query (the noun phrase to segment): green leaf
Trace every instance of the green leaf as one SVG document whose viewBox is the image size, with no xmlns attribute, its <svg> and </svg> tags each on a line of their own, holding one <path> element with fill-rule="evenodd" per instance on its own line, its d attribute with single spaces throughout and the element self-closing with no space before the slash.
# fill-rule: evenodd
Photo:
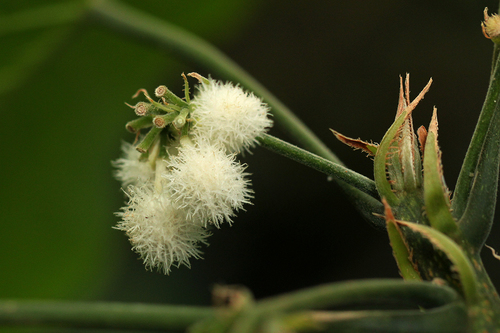
<svg viewBox="0 0 500 333">
<path fill-rule="evenodd" d="M 478 174 L 478 168 L 481 158 L 491 158 L 496 160 L 495 156 L 485 149 L 487 141 L 492 141 L 495 134 L 494 128 L 490 129 L 491 125 L 499 122 L 493 120 L 494 115 L 500 112 L 497 107 L 500 102 L 500 57 L 498 57 L 498 47 L 495 45 L 494 63 L 487 94 L 472 138 L 463 163 L 461 169 L 455 188 L 451 206 L 454 217 L 459 221 L 469 205 L 469 199 L 473 193 L 472 188 L 476 181 L 475 179 Z M 498 173 L 498 164 L 492 163 L 491 167 Z M 493 179 L 490 179 L 490 187 L 495 186 L 497 182 Z M 495 149 L 490 142 L 488 149 Z M 491 156 L 486 157 L 486 153 Z M 481 163 L 486 163 L 486 160 Z"/>
<path fill-rule="evenodd" d="M 401 310 L 371 311 L 338 311 L 330 313 L 322 313 L 317 316 L 321 319 L 317 325 L 321 327 L 324 332 L 341 333 L 339 332 L 354 333 L 370 333 L 374 332 L 395 333 L 420 332 L 431 333 L 463 333 L 468 332 L 468 327 L 467 308 L 462 302 L 456 302 L 451 304 L 428 310 Z"/>
<path fill-rule="evenodd" d="M 387 225 L 387 230 L 394 256 L 398 266 L 400 273 L 405 280 L 415 280 L 419 281 L 422 280 L 412 261 L 410 260 L 411 256 L 408 245 L 403 234 L 396 221 L 390 207 L 383 198 L 383 202 L 385 206 L 385 217 Z"/>
<path fill-rule="evenodd" d="M 416 262 L 419 266 L 419 270 L 422 275 L 433 278 L 442 278 L 451 285 L 454 285 L 453 277 L 454 273 L 458 273 L 459 287 L 468 303 L 472 305 L 478 303 L 478 293 L 476 285 L 476 277 L 471 263 L 461 248 L 451 239 L 439 231 L 427 226 L 403 221 L 397 221 L 398 224 L 405 227 L 421 236 L 426 240 L 430 242 L 434 248 L 432 257 L 430 253 L 424 254 L 420 259 L 418 251 L 423 251 L 423 242 L 416 243 L 407 238 L 414 253 Z M 441 273 L 436 268 L 436 266 L 432 267 L 432 260 L 441 262 L 442 263 L 434 262 L 434 265 L 442 265 L 443 260 L 438 255 L 435 250 L 441 251 L 449 261 L 449 264 L 444 263 L 445 267 L 440 267 Z"/>
<path fill-rule="evenodd" d="M 425 146 L 424 155 L 424 197 L 426 214 L 431 226 L 447 235 L 455 234 L 457 230 L 457 225 L 450 211 L 450 200 L 448 195 L 448 191 L 443 182 L 443 176 L 441 160 L 441 152 L 438 146 L 437 139 L 438 122 L 437 119 L 437 110 L 434 108 L 432 119 L 430 124 Z"/>
<path fill-rule="evenodd" d="M 471 182 L 465 208 L 458 224 L 464 236 L 475 250 L 479 252 L 487 238 L 490 232 L 493 223 L 497 198 L 498 180 L 498 176 L 500 161 L 500 105 L 497 104 L 490 122 L 474 172 L 472 177 L 469 177 Z"/>
<path fill-rule="evenodd" d="M 386 172 L 387 168 L 387 162 L 388 154 L 391 154 L 392 144 L 395 137 L 399 129 L 404 122 L 411 114 L 411 110 L 407 110 L 397 117 L 396 119 L 384 136 L 377 150 L 374 160 L 374 177 L 377 189 L 381 197 L 386 199 L 391 206 L 397 206 L 400 201 L 393 191 Z"/>
</svg>

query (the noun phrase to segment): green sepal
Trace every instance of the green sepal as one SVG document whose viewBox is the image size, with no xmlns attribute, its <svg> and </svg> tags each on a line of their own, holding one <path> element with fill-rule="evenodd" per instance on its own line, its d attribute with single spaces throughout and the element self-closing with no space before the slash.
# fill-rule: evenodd
<svg viewBox="0 0 500 333">
<path fill-rule="evenodd" d="M 380 196 L 386 199 L 390 206 L 396 206 L 399 204 L 399 200 L 392 190 L 392 187 L 387 177 L 386 171 L 388 154 L 391 154 L 391 146 L 396 135 L 400 127 L 411 113 L 412 112 L 404 112 L 399 115 L 386 133 L 381 141 L 374 159 L 374 178 L 376 186 Z"/>
<path fill-rule="evenodd" d="M 391 209 L 384 198 L 382 202 L 385 204 L 385 216 L 388 234 L 394 257 L 398 266 L 401 276 L 406 280 L 415 280 L 420 281 L 422 280 L 416 268 L 410 259 L 411 254 L 410 254 L 408 245 L 399 226 L 398 226 Z"/>
<path fill-rule="evenodd" d="M 417 224 L 411 222 L 397 221 L 398 224 L 406 229 L 404 233 L 410 245 L 414 260 L 418 266 L 420 274 L 427 279 L 441 279 L 452 287 L 457 288 L 463 295 L 469 305 L 477 304 L 478 300 L 478 292 L 476 284 L 476 277 L 471 263 L 461 248 L 449 237 L 437 230 L 425 225 Z M 428 242 L 432 245 L 432 249 L 426 249 L 424 241 Z M 419 237 L 412 237 L 411 232 L 416 233 Z M 443 257 L 439 255 L 438 250 L 445 256 Z M 429 250 L 434 256 L 430 256 Z"/>
<path fill-rule="evenodd" d="M 424 154 L 424 195 L 425 209 L 430 225 L 434 228 L 448 235 L 454 235 L 457 231 L 457 225 L 451 213 L 450 206 L 450 201 L 447 189 L 443 181 L 443 175 L 441 161 L 441 153 L 437 141 L 437 132 L 438 128 L 437 115 L 437 110 L 434 108 L 433 114 L 426 140 Z"/>
<path fill-rule="evenodd" d="M 394 192 L 404 191 L 408 178 L 408 174 L 405 181 L 404 171 L 405 165 L 401 165 L 400 160 L 400 155 L 405 148 L 404 153 L 410 156 L 411 161 L 404 161 L 405 164 L 412 163 L 421 163 L 417 157 L 416 144 L 413 137 L 407 137 L 399 138 L 401 134 L 405 135 L 407 129 L 403 129 L 403 133 L 401 133 L 402 127 L 407 121 L 411 123 L 411 113 L 429 89 L 432 82 L 431 78 L 428 83 L 413 101 L 409 104 L 409 78 L 407 75 L 406 84 L 406 101 L 403 95 L 403 88 L 401 79 L 400 92 L 400 97 L 396 119 L 385 134 L 377 150 L 374 160 L 374 176 L 377 189 L 381 197 L 385 197 L 390 206 L 395 207 L 400 204 L 400 199 Z M 421 168 L 413 166 L 411 167 L 406 166 L 406 172 L 414 173 Z M 411 145 L 410 150 L 407 149 L 406 142 L 398 142 L 402 139 L 411 141 Z M 412 190 L 416 187 L 412 184 L 411 188 Z M 413 128 L 410 125 L 408 129 Z M 395 145 L 396 140 L 398 141 Z"/>
</svg>

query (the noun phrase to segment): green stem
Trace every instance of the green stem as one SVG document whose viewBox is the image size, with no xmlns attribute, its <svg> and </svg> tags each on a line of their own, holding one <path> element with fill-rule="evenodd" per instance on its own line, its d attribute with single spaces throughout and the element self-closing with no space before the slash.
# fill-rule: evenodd
<svg viewBox="0 0 500 333">
<path fill-rule="evenodd" d="M 126 125 L 126 129 L 131 133 L 135 133 L 141 129 L 151 127 L 153 124 L 153 117 L 150 115 L 146 115 L 148 116 L 143 116 L 128 122 Z"/>
<path fill-rule="evenodd" d="M 388 305 L 393 308 L 410 307 L 434 308 L 448 305 L 452 303 L 462 303 L 462 298 L 451 288 L 440 286 L 426 282 L 411 282 L 393 279 L 373 279 L 369 280 L 350 281 L 318 286 L 259 301 L 251 311 L 235 322 L 232 332 L 247 333 L 253 332 L 259 322 L 259 318 L 274 313 L 283 313 L 287 311 L 298 311 L 308 309 L 318 309 L 330 307 L 355 307 L 359 306 L 368 307 L 376 305 L 383 307 Z M 462 316 L 466 315 L 462 309 Z"/>
<path fill-rule="evenodd" d="M 165 127 L 173 121 L 178 117 L 178 112 L 174 112 L 168 113 L 164 115 L 160 115 L 156 116 L 153 120 L 153 122 L 156 127 L 163 128 Z"/>
<path fill-rule="evenodd" d="M 262 85 L 232 60 L 215 47 L 204 40 L 180 28 L 155 17 L 139 12 L 135 9 L 117 1 L 109 0 L 101 0 L 92 2 L 91 16 L 98 19 L 105 25 L 122 33 L 136 37 L 142 41 L 148 41 L 179 53 L 184 56 L 215 71 L 224 76 L 239 83 L 263 98 L 271 108 L 277 122 L 282 126 L 305 148 L 327 159 L 341 164 L 339 159 L 329 150 L 309 128 L 305 125 L 281 102 Z"/>
<path fill-rule="evenodd" d="M 5 300 L 0 302 L 0 325 L 5 326 L 9 325 L 26 326 L 56 326 L 88 328 L 129 329 L 184 330 L 189 326 L 198 321 L 214 317 L 216 311 L 212 308 L 205 307 L 137 304 L 97 302 L 70 302 L 48 301 L 25 301 Z"/>
<path fill-rule="evenodd" d="M 332 162 L 289 143 L 267 134 L 262 135 L 258 140 L 262 146 L 274 152 L 284 156 L 323 173 L 337 180 L 343 181 L 348 184 L 377 199 L 380 199 L 374 181 L 364 176 L 338 164 Z"/>
<path fill-rule="evenodd" d="M 380 217 L 383 212 L 383 206 L 379 199 L 378 193 L 374 185 L 373 181 L 355 172 L 340 165 L 336 164 L 288 143 L 269 135 L 265 135 L 257 139 L 265 148 L 308 166 L 333 177 L 333 178 L 345 193 L 347 197 L 362 216 L 375 228 L 379 230 L 384 230 L 386 226 L 384 219 Z"/>
<path fill-rule="evenodd" d="M 463 300 L 458 293 L 452 289 L 427 282 L 415 282 L 398 279 L 369 279 L 367 280 L 360 280 L 340 282 L 313 287 L 259 301 L 257 305 L 262 312 L 302 310 L 312 308 L 323 308 L 347 305 L 351 306 L 375 304 L 393 304 L 393 306 L 411 306 L 429 308 L 441 306 L 456 301 Z"/>
<path fill-rule="evenodd" d="M 139 152 L 143 153 L 147 152 L 157 137 L 163 129 L 155 126 L 153 126 L 143 139 L 137 146 L 136 148 Z"/>
</svg>

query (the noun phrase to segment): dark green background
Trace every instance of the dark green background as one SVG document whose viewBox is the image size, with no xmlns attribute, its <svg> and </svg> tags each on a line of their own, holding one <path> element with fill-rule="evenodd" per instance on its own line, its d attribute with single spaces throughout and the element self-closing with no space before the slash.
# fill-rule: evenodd
<svg viewBox="0 0 500 333">
<path fill-rule="evenodd" d="M 210 238 L 204 260 L 192 261 L 192 268 L 174 269 L 170 276 L 146 271 L 122 233 L 111 228 L 118 221 L 114 214 L 125 202 L 119 183 L 113 179 L 110 161 L 119 157 L 120 140 L 134 140 L 124 129 L 124 123 L 134 115 L 124 104 L 139 87 L 151 91 L 162 83 L 181 93 L 181 73 L 193 71 L 221 78 L 208 70 L 86 21 L 76 25 L 0 36 L 1 179 L 0 204 L 0 298 L 98 299 L 103 300 L 208 304 L 211 288 L 215 283 L 245 284 L 258 298 L 324 282 L 363 278 L 398 276 L 386 235 L 369 227 L 342 196 L 338 188 L 323 175 L 258 148 L 242 159 L 249 165 L 255 192 L 254 204 L 239 214 L 231 228 L 226 224 Z M 438 108 L 445 175 L 452 190 L 487 89 L 492 44 L 481 35 L 480 24 L 484 7 L 496 8 L 496 1 L 288 1 L 282 0 L 260 1 L 151 1 L 128 1 L 129 4 L 197 33 L 216 44 L 291 107 L 352 169 L 371 177 L 371 160 L 335 141 L 329 127 L 349 136 L 379 141 L 394 118 L 398 93 L 398 75 L 410 72 L 413 97 L 432 76 L 435 84 L 414 113 L 415 126 L 428 125 L 433 104 Z M 37 1 L 5 1 L 0 4 L 1 16 L 39 5 Z M 485 262 L 495 284 L 500 284 L 500 263 L 485 251 Z M 500 227 L 494 226 L 488 245 L 500 249 Z M 271 134 L 292 141 L 277 125 Z"/>
</svg>

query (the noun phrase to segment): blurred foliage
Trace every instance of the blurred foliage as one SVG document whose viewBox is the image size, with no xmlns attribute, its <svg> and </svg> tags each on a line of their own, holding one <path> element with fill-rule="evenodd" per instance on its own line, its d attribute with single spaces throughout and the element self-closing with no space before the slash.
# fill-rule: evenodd
<svg viewBox="0 0 500 333">
<path fill-rule="evenodd" d="M 385 233 L 377 233 L 363 222 L 337 189 L 320 174 L 261 149 L 243 159 L 249 166 L 256 194 L 254 205 L 241 212 L 230 229 L 227 225 L 213 234 L 204 261 L 195 261 L 191 270 L 183 267 L 166 277 L 156 272 L 146 272 L 123 234 L 111 228 L 118 220 L 113 215 L 126 200 L 113 176 L 110 161 L 119 157 L 120 140 L 134 140 L 124 129 L 125 122 L 134 116 L 125 104 L 139 87 L 150 91 L 162 83 L 181 93 L 180 73 L 196 70 L 208 75 L 209 71 L 180 61 L 164 52 L 111 32 L 84 19 L 73 25 L 0 35 L 0 98 L 3 119 L 1 173 L 0 298 L 66 298 L 189 303 L 209 303 L 209 288 L 215 283 L 243 283 L 259 297 L 324 282 L 364 277 L 396 277 L 397 271 Z M 415 126 L 427 125 L 434 103 L 438 107 L 445 174 L 453 185 L 473 130 L 488 84 L 491 44 L 482 37 L 479 26 L 484 6 L 496 8 L 497 2 L 415 1 L 382 0 L 368 3 L 361 0 L 342 2 L 192 0 L 188 1 L 127 1 L 133 6 L 188 29 L 215 43 L 257 78 L 287 104 L 352 168 L 372 178 L 371 162 L 337 143 L 327 128 L 379 141 L 396 113 L 399 74 L 411 73 L 413 91 L 418 91 L 432 75 L 435 83 L 415 114 Z M 0 16 L 41 5 L 36 1 L 4 1 L 0 3 Z M 494 282 L 500 281 L 500 271 L 487 252 L 486 265 Z M 495 226 L 489 245 L 500 248 Z M 288 139 L 277 127 L 273 134 Z"/>
<path fill-rule="evenodd" d="M 114 213 L 125 199 L 117 182 L 113 181 L 110 160 L 119 157 L 120 138 L 134 139 L 124 131 L 124 123 L 133 116 L 124 104 L 136 90 L 143 87 L 151 89 L 160 82 L 180 87 L 180 73 L 191 68 L 175 61 L 164 53 L 108 31 L 84 19 L 70 25 L 24 31 L 2 36 L 2 51 L 0 55 L 0 84 L 3 124 L 9 124 L 2 132 L 4 158 L 1 164 L 2 184 L 1 202 L 2 208 L 2 232 L 0 238 L 0 296 L 10 298 L 87 298 L 106 297 L 104 291 L 116 283 L 117 274 L 123 274 L 123 254 L 129 253 L 124 235 L 110 228 L 117 222 Z M 128 1 L 139 9 L 179 24 L 207 38 L 221 41 L 232 38 L 251 16 L 258 2 L 220 0 L 208 2 L 201 1 Z M 7 15 L 47 5 L 50 1 L 8 1 L 0 3 L 0 15 Z M 172 300 L 182 293 L 168 287 Z M 140 292 L 132 287 L 128 292 L 141 298 Z M 144 268 L 138 263 L 136 268 L 142 272 Z M 163 283 L 165 276 L 156 276 Z M 189 277 L 183 276 L 178 284 Z M 207 294 L 206 286 L 202 291 Z"/>
</svg>

